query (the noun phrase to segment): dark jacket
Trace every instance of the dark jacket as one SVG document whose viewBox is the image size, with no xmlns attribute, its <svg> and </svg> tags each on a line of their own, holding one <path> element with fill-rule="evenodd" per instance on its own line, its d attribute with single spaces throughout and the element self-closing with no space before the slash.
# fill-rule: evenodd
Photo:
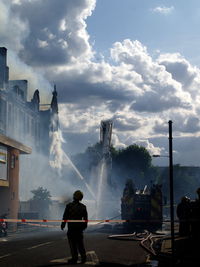
<svg viewBox="0 0 200 267">
<path fill-rule="evenodd" d="M 189 220 L 191 215 L 191 204 L 188 202 L 182 202 L 178 204 L 177 209 L 177 215 L 180 220 Z"/>
<path fill-rule="evenodd" d="M 63 216 L 63 220 L 88 220 L 88 216 L 86 206 L 78 201 L 74 201 L 68 204 L 67 203 Z M 69 222 L 68 225 L 68 233 L 71 232 L 81 232 L 87 228 L 87 222 Z M 65 226 L 66 224 L 66 222 L 62 222 L 61 226 L 62 230 Z"/>
</svg>

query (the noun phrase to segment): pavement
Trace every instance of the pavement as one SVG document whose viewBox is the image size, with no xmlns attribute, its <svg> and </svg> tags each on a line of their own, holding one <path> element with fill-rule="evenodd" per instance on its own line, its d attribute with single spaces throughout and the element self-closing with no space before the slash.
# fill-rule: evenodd
<svg viewBox="0 0 200 267">
<path fill-rule="evenodd" d="M 172 259 L 171 244 L 171 238 L 169 237 L 163 240 L 162 239 L 160 250 L 156 258 L 159 262 L 158 266 L 161 267 L 175 266 L 178 267 L 199 267 L 200 265 L 200 251 L 199 240 L 195 240 L 189 237 L 180 237 L 176 234 L 175 240 L 174 247 L 175 245 L 174 259 Z"/>
<path fill-rule="evenodd" d="M 106 238 L 107 234 L 112 234 L 109 225 L 104 225 L 106 226 L 96 229 L 91 226 L 85 234 L 87 248 L 87 259 L 86 263 L 82 264 L 78 261 L 78 267 L 85 266 L 134 266 L 136 267 L 149 266 L 170 267 L 168 266 L 187 267 L 200 267 L 200 262 L 199 258 L 200 252 L 199 240 L 195 240 L 188 237 L 179 237 L 177 231 L 175 233 L 175 251 L 174 260 L 172 263 L 171 246 L 171 241 L 168 229 L 160 232 L 163 234 L 168 234 L 168 237 L 163 237 L 163 239 L 158 240 L 155 245 L 157 253 L 156 257 L 148 258 L 148 253 L 144 253 L 143 249 L 134 245 L 134 242 L 110 240 Z M 41 228 L 37 226 L 33 226 L 22 226 L 18 228 L 17 232 L 13 233 L 8 232 L 8 238 L 17 239 L 23 234 L 28 237 L 34 236 L 37 232 L 54 231 L 56 230 L 52 228 Z M 66 263 L 70 257 L 61 258 L 56 258 L 51 260 L 48 265 L 42 265 L 39 267 L 56 266 L 75 266 Z M 135 261 L 134 256 L 135 252 L 138 254 Z"/>
<path fill-rule="evenodd" d="M 59 229 L 57 230 L 53 229 L 45 229 L 35 226 L 21 227 L 14 233 L 8 232 L 8 235 L 5 239 L 5 243 L 1 238 L 0 255 L 0 266 L 21 266 L 36 266 L 40 267 L 55 266 L 75 266 L 67 264 L 67 262 L 70 256 L 66 234 Z M 87 260 L 85 264 L 78 263 L 77 266 L 138 266 L 151 266 L 148 260 L 148 254 L 139 244 L 139 242 L 135 241 L 118 240 L 108 239 L 108 235 L 114 234 L 108 225 L 102 228 L 97 231 L 92 227 L 85 232 L 85 245 L 87 252 Z"/>
</svg>

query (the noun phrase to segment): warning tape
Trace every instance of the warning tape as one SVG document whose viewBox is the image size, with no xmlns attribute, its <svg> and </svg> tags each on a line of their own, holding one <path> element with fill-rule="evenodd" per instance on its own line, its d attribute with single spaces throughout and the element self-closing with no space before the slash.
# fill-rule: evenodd
<svg viewBox="0 0 200 267">
<path fill-rule="evenodd" d="M 170 222 L 170 220 L 164 220 L 164 221 L 156 219 L 156 220 L 151 219 L 141 220 L 57 220 L 39 219 L 0 219 L 0 222 L 8 222 L 25 223 L 44 223 L 48 222 L 53 223 L 59 223 L 63 222 L 70 223 L 75 223 L 80 222 L 99 223 L 110 222 L 115 223 L 132 222 L 144 222 L 148 223 L 155 222 Z M 179 220 L 174 220 L 177 221 Z"/>
<path fill-rule="evenodd" d="M 38 224 L 34 223 L 22 223 L 23 225 L 34 226 L 48 228 L 60 228 L 60 226 L 56 225 L 52 225 L 42 224 L 36 223 Z"/>
</svg>

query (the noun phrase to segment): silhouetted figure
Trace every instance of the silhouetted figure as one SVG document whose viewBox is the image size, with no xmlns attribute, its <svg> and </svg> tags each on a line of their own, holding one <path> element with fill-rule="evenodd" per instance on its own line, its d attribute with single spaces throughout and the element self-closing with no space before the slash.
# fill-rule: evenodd
<svg viewBox="0 0 200 267">
<path fill-rule="evenodd" d="M 198 194 L 198 198 L 194 201 L 191 204 L 191 233 L 193 238 L 198 239 L 200 238 L 200 188 L 198 188 L 196 192 Z"/>
<path fill-rule="evenodd" d="M 178 204 L 177 209 L 177 215 L 179 219 L 179 235 L 182 236 L 189 236 L 190 234 L 190 223 L 191 209 L 190 200 L 187 196 L 183 196 L 185 197 L 182 197 L 181 202 Z"/>
<path fill-rule="evenodd" d="M 57 113 L 58 115 L 58 107 L 57 96 L 56 85 L 54 85 L 54 91 L 52 93 L 53 97 L 52 98 L 51 105 L 51 109 L 53 114 Z"/>
<path fill-rule="evenodd" d="M 127 179 L 124 190 L 123 191 L 123 197 L 121 199 L 121 205 L 122 219 L 130 219 L 133 213 L 133 205 L 135 190 L 136 192 L 135 186 L 132 180 L 131 179 Z"/>
<path fill-rule="evenodd" d="M 37 90 L 35 90 L 32 100 L 31 99 L 32 107 L 33 107 L 35 111 L 39 111 L 40 99 L 39 92 L 38 88 Z"/>
<path fill-rule="evenodd" d="M 87 222 L 69 222 L 68 225 L 68 230 L 67 234 L 70 248 L 72 257 L 68 262 L 69 263 L 73 264 L 77 263 L 78 257 L 78 252 L 80 253 L 81 257 L 81 263 L 84 263 L 86 260 L 86 252 L 84 247 L 83 236 L 83 232 L 87 227 Z M 83 193 L 79 190 L 74 192 L 73 197 L 73 202 L 67 204 L 63 215 L 63 220 L 88 220 L 88 216 L 86 207 L 84 204 L 80 203 L 83 197 Z M 66 222 L 62 222 L 61 227 L 62 231 L 65 228 Z"/>
</svg>

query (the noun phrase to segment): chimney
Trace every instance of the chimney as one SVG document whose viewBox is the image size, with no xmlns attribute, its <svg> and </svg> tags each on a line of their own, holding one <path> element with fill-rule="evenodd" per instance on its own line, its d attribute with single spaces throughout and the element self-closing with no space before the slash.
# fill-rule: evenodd
<svg viewBox="0 0 200 267">
<path fill-rule="evenodd" d="M 4 47 L 0 47 L 0 89 L 6 89 L 8 84 L 9 74 L 9 68 L 7 66 L 7 49 Z"/>
</svg>

